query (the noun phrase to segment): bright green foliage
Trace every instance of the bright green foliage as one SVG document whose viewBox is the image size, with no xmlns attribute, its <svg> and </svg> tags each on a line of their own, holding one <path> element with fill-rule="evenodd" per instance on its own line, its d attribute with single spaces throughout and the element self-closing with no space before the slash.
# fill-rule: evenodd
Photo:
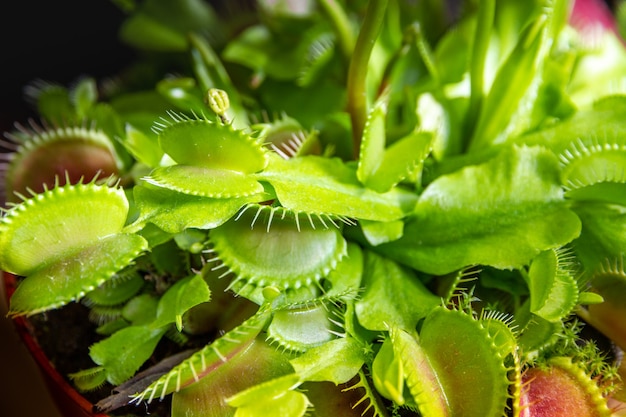
<svg viewBox="0 0 626 417">
<path fill-rule="evenodd" d="M 122 190 L 90 184 L 57 188 L 33 197 L 9 212 L 2 220 L 2 264 L 3 270 L 22 275 L 28 275 L 41 268 L 57 262 L 58 260 L 82 249 L 96 240 L 121 231 L 125 223 L 128 209 L 128 203 Z M 71 225 L 73 229 L 63 228 L 65 224 Z M 28 228 L 24 228 L 24 223 L 31 223 Z"/>
<path fill-rule="evenodd" d="M 403 238 L 380 247 L 384 253 L 418 269 L 431 273 L 442 274 L 473 264 L 491 265 L 500 268 L 519 268 L 526 264 L 542 250 L 558 247 L 577 237 L 580 232 L 580 220 L 568 207 L 558 180 L 558 166 L 553 153 L 538 147 L 505 148 L 499 155 L 485 163 L 467 167 L 457 172 L 440 177 L 427 187 L 418 202 L 414 214 L 408 219 Z"/>
<path fill-rule="evenodd" d="M 329 307 L 323 304 L 316 306 L 285 309 L 276 312 L 272 321 L 267 330 L 267 338 L 270 343 L 286 350 L 305 352 L 309 349 L 323 344 L 331 340 L 336 337 L 331 331 L 332 325 L 328 317 Z"/>
<path fill-rule="evenodd" d="M 366 253 L 364 264 L 363 286 L 365 289 L 355 305 L 355 311 L 360 324 L 370 330 L 386 330 L 392 325 L 407 330 L 414 329 L 419 320 L 425 317 L 432 308 L 440 304 L 440 300 L 429 291 L 425 287 L 417 278 L 413 272 L 389 259 L 380 256 L 374 253 Z M 381 304 L 381 300 L 387 301 Z"/>
<path fill-rule="evenodd" d="M 309 349 L 306 353 L 290 361 L 291 364 L 302 381 L 328 381 L 338 384 L 345 383 L 355 376 L 364 363 L 364 352 L 360 342 L 352 338 L 338 338 L 317 347 Z"/>
<path fill-rule="evenodd" d="M 159 327 L 172 323 L 176 323 L 177 330 L 182 331 L 182 315 L 191 308 L 199 304 L 210 300 L 210 289 L 200 275 L 195 275 L 183 279 L 177 282 L 171 287 L 167 291 L 160 300 L 157 311 L 156 319 L 152 326 Z"/>
<path fill-rule="evenodd" d="M 549 250 L 540 254 L 533 260 L 528 273 L 528 282 L 531 295 L 530 312 L 550 321 L 561 320 L 569 314 L 577 303 L 579 290 L 574 277 L 576 272 L 571 264 L 572 259 L 565 250 Z"/>
<path fill-rule="evenodd" d="M 294 211 L 315 214 L 328 214 L 342 217 L 381 221 L 389 221 L 399 219 L 412 210 L 417 197 L 401 189 L 394 189 L 382 194 L 363 187 L 358 180 L 355 170 L 338 159 L 323 158 L 314 156 L 304 156 L 287 160 L 273 158 L 267 168 L 258 175 L 259 179 L 267 181 L 274 189 L 278 200 L 282 206 Z"/>
<path fill-rule="evenodd" d="M 122 233 L 128 211 L 128 202 L 121 190 L 89 183 L 59 187 L 34 196 L 11 210 L 2 218 L 0 238 L 1 255 L 0 264 L 3 270 L 30 277 L 18 289 L 11 301 L 11 315 L 32 314 L 63 305 L 80 298 L 109 279 L 119 270 L 128 265 L 148 247 L 146 241 L 139 235 Z M 32 227 L 24 228 L 24 223 L 30 223 Z"/>
<path fill-rule="evenodd" d="M 177 392 L 173 395 L 172 416 L 199 417 L 208 415 L 215 416 L 234 416 L 235 412 L 244 413 L 254 413 L 256 403 L 267 402 L 259 411 L 263 410 L 267 414 L 274 408 L 281 405 L 282 401 L 272 401 L 273 397 L 265 394 L 286 394 L 294 381 L 287 358 L 273 348 L 264 343 L 260 338 L 244 345 L 245 347 L 229 358 L 227 363 L 218 362 L 214 363 L 209 362 L 211 369 L 211 373 Z M 302 399 L 294 404 L 291 400 L 281 406 L 289 410 L 293 406 L 302 406 Z M 280 380 L 284 374 L 289 386 L 276 386 L 275 381 Z M 231 401 L 242 406 L 236 410 Z M 252 390 L 249 394 L 246 389 Z M 236 394 L 239 398 L 239 404 L 237 400 Z M 288 411 L 285 415 L 291 415 Z"/>
<path fill-rule="evenodd" d="M 266 164 L 266 158 L 262 149 L 253 138 L 229 126 L 204 120 L 188 120 L 183 116 L 172 116 L 174 121 L 159 130 L 159 143 L 163 150 L 167 154 L 178 164 L 218 169 L 231 170 L 243 173 L 252 173 L 262 170 Z"/>
<path fill-rule="evenodd" d="M 236 356 L 240 353 L 248 350 L 261 330 L 267 323 L 269 316 L 266 311 L 259 311 L 258 313 L 219 339 L 201 349 L 172 369 L 165 375 L 155 381 L 148 387 L 140 393 L 134 393 L 135 398 L 133 400 L 138 402 L 144 399 L 151 401 L 155 396 L 159 398 L 193 384 L 206 375 L 210 375 L 213 370 L 221 364 Z"/>
<path fill-rule="evenodd" d="M 477 321 L 462 312 L 436 309 L 426 319 L 420 333 L 420 343 L 429 358 L 447 399 L 451 415 L 460 416 L 500 416 L 506 403 L 508 390 L 507 369 L 504 362 L 509 352 L 494 343 L 493 336 Z M 460 349 L 461 346 L 472 346 L 472 349 Z"/>
<path fill-rule="evenodd" d="M 10 316 L 39 314 L 76 302 L 84 304 L 97 336 L 86 357 L 93 365 L 70 376 L 79 389 L 114 393 L 96 404 L 99 411 L 112 414 L 123 406 L 171 398 L 171 417 L 360 416 L 519 417 L 533 388 L 533 378 L 552 366 L 568 372 L 589 396 L 592 415 L 605 415 L 618 380 L 612 354 L 601 351 L 608 340 L 582 342 L 577 314 L 617 346 L 626 347 L 624 258 L 626 249 L 626 48 L 614 32 L 597 33 L 592 43 L 570 15 L 572 0 L 505 0 L 463 1 L 452 11 L 448 2 L 385 0 L 349 1 L 256 1 L 255 7 L 224 16 L 206 2 L 195 0 L 116 1 L 128 16 L 121 28 L 121 39 L 142 52 L 137 66 L 113 88 L 86 77 L 68 88 L 41 82 L 29 86 L 42 122 L 16 126 L 0 144 L 9 150 L 0 161 L 5 202 L 0 221 L 0 269 L 16 275 L 19 284 L 10 301 Z M 567 395 L 553 394 L 552 401 L 569 402 Z"/>
<path fill-rule="evenodd" d="M 117 385 L 123 383 L 135 374 L 142 364 L 149 358 L 163 334 L 165 329 L 152 329 L 149 327 L 140 325 L 127 327 L 116 332 L 108 338 L 93 345 L 90 349 L 90 355 L 96 364 L 105 367 L 107 374 L 107 380 L 111 383 Z"/>
<path fill-rule="evenodd" d="M 286 211 L 273 209 L 262 205 L 258 211 L 248 210 L 243 214 L 211 232 L 210 239 L 219 259 L 223 262 L 222 266 L 228 267 L 236 276 L 231 286 L 238 293 L 260 304 L 263 302 L 262 289 L 269 286 L 285 292 L 306 290 L 315 286 L 323 276 L 328 274 L 346 254 L 347 243 L 337 228 L 333 227 L 323 228 L 321 224 L 317 226 L 312 222 L 298 220 L 299 215 Z M 311 293 L 307 291 L 310 298 Z"/>
<path fill-rule="evenodd" d="M 224 199 L 219 199 L 182 193 L 148 184 L 144 186 L 135 186 L 134 195 L 140 213 L 135 225 L 143 226 L 147 223 L 152 223 L 167 232 L 175 234 L 190 228 L 209 229 L 214 228 L 224 223 L 237 213 L 239 209 L 249 203 L 261 201 L 269 196 L 263 193 L 250 196 Z"/>
</svg>

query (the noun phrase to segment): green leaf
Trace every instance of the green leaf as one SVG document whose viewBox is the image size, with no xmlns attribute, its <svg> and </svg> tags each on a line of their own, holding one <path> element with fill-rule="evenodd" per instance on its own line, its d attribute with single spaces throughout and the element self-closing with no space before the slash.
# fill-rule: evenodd
<svg viewBox="0 0 626 417">
<path fill-rule="evenodd" d="M 22 275 L 28 275 L 63 258 L 68 258 L 106 236 L 120 232 L 125 224 L 128 211 L 128 202 L 122 189 L 92 184 L 78 184 L 54 188 L 27 200 L 8 211 L 0 222 L 0 269 Z"/>
<path fill-rule="evenodd" d="M 430 153 L 433 141 L 433 135 L 429 132 L 415 131 L 396 141 L 385 150 L 383 160 L 380 166 L 366 186 L 378 192 L 386 192 L 403 180 L 408 179 L 412 181 L 421 178 L 421 170 L 423 162 Z"/>
<path fill-rule="evenodd" d="M 120 35 L 123 41 L 136 47 L 151 50 L 163 50 L 182 51 L 188 46 L 185 37 L 174 29 L 166 26 L 168 25 L 159 22 L 147 15 L 137 14 L 123 24 L 120 31 Z"/>
<path fill-rule="evenodd" d="M 385 150 L 386 142 L 386 138 L 385 121 L 387 113 L 387 105 L 386 100 L 378 100 L 369 113 L 365 124 L 360 149 L 357 170 L 357 177 L 362 184 L 367 185 L 368 181 L 373 177 L 381 165 Z"/>
<path fill-rule="evenodd" d="M 579 300 L 578 300 L 580 305 L 588 305 L 599 304 L 605 301 L 603 297 L 599 294 L 592 292 L 581 292 L 579 295 Z"/>
<path fill-rule="evenodd" d="M 380 193 L 386 192 L 413 173 L 421 165 L 431 149 L 434 136 L 429 132 L 415 130 L 406 136 L 396 141 L 387 148 L 386 143 L 385 118 L 387 117 L 386 102 L 381 99 L 372 109 L 365 124 L 357 169 L 357 177 L 362 184 L 371 189 Z"/>
<path fill-rule="evenodd" d="M 264 301 L 262 289 L 267 286 L 272 286 L 283 292 L 296 292 L 300 289 L 314 288 L 321 278 L 329 273 L 346 254 L 348 243 L 336 227 L 316 227 L 314 223 L 298 219 L 298 215 L 282 209 L 261 205 L 256 212 L 249 210 L 210 232 L 210 239 L 219 258 L 236 276 L 235 281 L 231 285 L 236 292 L 260 304 Z"/>
<path fill-rule="evenodd" d="M 142 163 L 151 168 L 159 166 L 164 155 L 157 142 L 153 137 L 148 135 L 143 131 L 132 126 L 132 124 L 126 124 L 125 139 L 122 143 L 128 152 L 130 152 L 137 161 Z"/>
<path fill-rule="evenodd" d="M 112 335 L 108 338 L 94 344 L 90 349 L 90 356 L 95 363 L 104 367 L 107 374 L 107 380 L 114 385 L 118 385 L 132 377 L 135 373 L 152 354 L 157 344 L 165 332 L 165 329 L 153 329 L 148 326 L 132 326 L 120 330 Z"/>
<path fill-rule="evenodd" d="M 394 354 L 393 346 L 391 339 L 386 338 L 375 357 L 372 366 L 372 379 L 375 387 L 379 394 L 391 400 L 398 405 L 404 405 L 405 401 L 403 393 L 405 385 L 405 376 L 403 363 L 398 356 Z"/>
<path fill-rule="evenodd" d="M 333 327 L 330 314 L 333 310 L 323 304 L 313 306 L 297 307 L 283 309 L 275 312 L 272 321 L 267 330 L 267 339 L 271 344 L 280 346 L 280 348 L 290 351 L 297 352 L 302 352 L 330 341 L 337 337 L 332 333 Z"/>
<path fill-rule="evenodd" d="M 313 85 L 320 77 L 324 75 L 324 71 L 329 65 L 335 55 L 335 36 L 331 33 L 324 31 L 320 33 L 315 33 L 311 35 L 312 39 L 307 51 L 303 64 L 297 79 L 297 85 L 307 87 Z"/>
<path fill-rule="evenodd" d="M 626 206 L 626 181 L 624 182 L 602 182 L 580 188 L 571 189 L 566 192 L 566 197 L 570 199 L 579 201 L 600 202 L 619 205 Z"/>
<path fill-rule="evenodd" d="M 301 65 L 305 57 L 305 52 L 292 45 L 288 47 L 275 39 L 268 27 L 263 25 L 254 25 L 243 31 L 238 38 L 229 43 L 222 53 L 222 57 L 225 61 L 240 64 L 258 73 L 266 74 L 271 77 L 280 80 L 290 80 L 295 79 L 300 75 Z"/>
<path fill-rule="evenodd" d="M 265 417 L 269 415 L 275 415 L 295 417 L 299 417 L 304 416 L 309 406 L 311 405 L 304 393 L 295 391 L 287 391 L 275 396 L 263 396 L 258 400 L 243 406 L 239 406 L 233 417 Z"/>
<path fill-rule="evenodd" d="M 624 70 L 626 66 L 626 52 L 624 48 L 623 39 L 607 28 L 601 32 L 592 47 L 582 48 L 577 48 L 576 65 L 573 71 L 568 74 L 568 93 L 573 101 L 580 109 L 593 104 L 604 97 L 623 93 Z M 585 25 L 591 26 L 593 19 Z M 580 34 L 581 38 L 585 38 L 585 34 Z"/>
<path fill-rule="evenodd" d="M 166 0 L 149 0 L 141 3 L 141 7 L 125 20 L 120 29 L 120 36 L 123 41 L 136 48 L 159 51 L 183 51 L 187 49 L 187 33 L 211 28 L 215 33 L 219 33 L 221 26 L 213 10 L 208 3 L 198 0 L 184 0 L 173 3 Z"/>
<path fill-rule="evenodd" d="M 149 325 L 155 321 L 159 300 L 156 295 L 148 293 L 143 293 L 129 300 L 124 306 L 122 310 L 122 318 L 134 325 Z"/>
<path fill-rule="evenodd" d="M 535 314 L 549 321 L 558 321 L 568 316 L 578 302 L 578 285 L 573 276 L 572 256 L 565 251 L 552 249 L 540 253 L 531 263 L 527 279 L 529 287 L 531 300 L 530 311 Z"/>
<path fill-rule="evenodd" d="M 188 379 L 183 379 L 177 388 L 172 400 L 172 416 L 199 417 L 213 416 L 220 417 L 232 417 L 236 409 L 228 403 L 232 396 L 239 396 L 243 406 L 256 404 L 266 399 L 265 393 L 281 394 L 288 388 L 280 383 L 286 380 L 288 385 L 294 385 L 293 370 L 287 361 L 287 357 L 257 338 L 244 346 L 233 355 L 227 350 L 220 350 L 226 355 L 223 360 L 210 358 L 206 363 L 210 368 L 204 372 L 199 361 L 193 365 L 200 371 L 193 380 L 191 374 Z M 174 385 L 175 380 L 170 380 L 167 384 Z M 237 337 L 235 333 L 229 336 Z M 246 405 L 248 399 L 252 402 Z"/>
<path fill-rule="evenodd" d="M 253 177 L 240 172 L 227 169 L 216 169 L 186 165 L 174 165 L 155 169 L 148 175 L 142 179 L 153 185 L 186 194 L 197 196 L 222 199 L 236 197 L 246 197 L 262 193 L 265 188 Z"/>
<path fill-rule="evenodd" d="M 248 174 L 260 171 L 266 167 L 267 163 L 266 153 L 257 139 L 231 126 L 205 119 L 190 119 L 183 115 L 172 115 L 172 122 L 166 121 L 158 127 L 160 147 L 178 164 L 215 169 L 230 170 Z"/>
<path fill-rule="evenodd" d="M 359 222 L 363 233 L 369 244 L 376 246 L 380 244 L 396 240 L 402 237 L 404 229 L 404 222 L 401 220 L 386 222 L 378 222 L 363 220 Z"/>
<path fill-rule="evenodd" d="M 590 283 L 594 291 L 593 293 L 588 293 L 588 295 L 595 295 L 602 298 L 616 306 L 624 307 L 622 302 L 626 293 L 626 272 L 624 269 L 624 261 L 622 257 L 612 261 L 607 260 L 606 264 L 599 271 L 595 273 Z"/>
<path fill-rule="evenodd" d="M 236 327 L 194 353 L 189 357 L 153 382 L 141 392 L 133 395 L 133 400 L 139 402 L 145 399 L 158 398 L 187 387 L 190 391 L 189 394 L 196 402 L 197 398 L 196 390 L 202 390 L 204 386 L 196 384 L 200 381 L 210 387 L 220 387 L 222 382 L 230 381 L 231 385 L 222 388 L 226 389 L 234 389 L 233 395 L 246 381 L 239 376 L 232 380 L 230 372 L 235 371 L 244 372 L 241 367 L 249 368 L 245 370 L 262 376 L 268 373 L 274 375 L 278 371 L 284 371 L 289 364 L 281 363 L 281 359 L 285 357 L 264 342 L 256 339 L 261 330 L 268 324 L 270 317 L 269 311 L 265 309 L 260 311 Z M 208 390 L 213 404 L 215 399 L 214 390 Z M 227 364 L 225 368 L 220 367 Z"/>
<path fill-rule="evenodd" d="M 408 330 L 415 328 L 419 320 L 427 315 L 430 310 L 440 303 L 440 299 L 428 290 L 412 271 L 390 260 L 371 252 L 366 252 L 362 285 L 364 290 L 360 298 L 355 304 L 356 315 L 361 325 L 370 330 L 387 330 L 391 326 Z"/>
<path fill-rule="evenodd" d="M 432 367 L 443 390 L 443 394 L 449 407 L 449 415 L 469 417 L 499 417 L 506 406 L 508 397 L 509 381 L 507 376 L 508 370 L 504 363 L 505 355 L 509 352 L 501 352 L 486 328 L 469 315 L 459 311 L 439 308 L 433 310 L 423 323 L 419 341 Z M 419 368 L 416 369 L 414 364 L 418 358 L 413 358 L 401 350 L 397 353 L 406 361 L 407 374 L 413 376 L 407 381 L 410 387 L 414 379 L 419 378 Z"/>
<path fill-rule="evenodd" d="M 440 159 L 446 155 L 450 150 L 450 143 L 451 129 L 450 116 L 447 110 L 442 103 L 438 100 L 430 93 L 423 93 L 418 97 L 416 107 L 416 113 L 419 119 L 419 132 L 430 132 L 433 136 L 432 143 L 432 153 L 436 159 Z"/>
<path fill-rule="evenodd" d="M 71 91 L 73 103 L 76 109 L 77 116 L 80 118 L 84 118 L 92 107 L 96 104 L 98 97 L 97 85 L 94 79 L 90 78 L 85 78 L 78 83 Z"/>
<path fill-rule="evenodd" d="M 518 269 L 527 264 L 541 251 L 562 246 L 579 236 L 581 224 L 578 216 L 569 209 L 560 186 L 558 164 L 554 155 L 548 150 L 538 147 L 513 147 L 502 150 L 498 156 L 483 164 L 467 167 L 457 172 L 440 177 L 429 185 L 419 199 L 414 215 L 407 221 L 403 237 L 396 241 L 377 246 L 376 250 L 417 269 L 428 273 L 445 274 L 473 264 L 489 265 L 502 269 L 514 268 Z"/>
<path fill-rule="evenodd" d="M 563 164 L 562 173 L 563 183 L 570 188 L 580 188 L 602 182 L 626 183 L 626 173 L 622 170 L 626 162 L 626 141 L 622 136 L 614 140 L 609 138 L 585 140 L 579 140 L 569 146 L 561 155 L 561 160 Z"/>
<path fill-rule="evenodd" d="M 296 358 L 289 361 L 299 376 L 301 381 L 330 381 L 336 384 L 346 383 L 358 373 L 365 361 L 365 355 L 363 347 L 360 342 L 353 338 L 348 337 L 344 338 L 339 338 L 310 349 Z"/>
<path fill-rule="evenodd" d="M 259 179 L 269 182 L 275 190 L 278 199 L 283 206 L 297 212 L 328 214 L 351 218 L 382 221 L 398 220 L 412 210 L 417 197 L 412 193 L 396 189 L 381 194 L 363 187 L 357 179 L 355 170 L 346 165 L 341 160 L 311 156 L 303 156 L 286 160 L 274 158 L 265 170 L 257 174 Z"/>
<path fill-rule="evenodd" d="M 83 392 L 95 390 L 103 386 L 106 382 L 106 372 L 104 368 L 100 366 L 72 373 L 68 375 L 72 382 L 78 389 L 78 390 Z"/>
<path fill-rule="evenodd" d="M 298 88 L 294 88 L 290 82 L 268 79 L 263 82 L 259 88 L 259 93 L 268 109 L 278 114 L 283 112 L 296 119 L 306 128 L 316 126 L 334 112 L 341 112 L 345 110 L 346 94 L 345 87 L 334 77 L 324 77 L 316 83 L 310 86 Z M 306 102 L 306 106 L 301 105 Z"/>
<path fill-rule="evenodd" d="M 226 402 L 231 406 L 236 407 L 249 406 L 260 400 L 279 396 L 296 387 L 302 383 L 298 375 L 294 373 L 288 373 L 288 374 L 271 379 L 246 389 L 226 399 Z"/>
<path fill-rule="evenodd" d="M 411 332 L 391 327 L 390 332 L 390 338 L 393 349 L 393 355 L 399 360 L 406 386 L 418 407 L 421 414 L 430 417 L 445 417 L 455 415 L 451 412 L 449 401 L 446 397 L 440 376 L 436 372 L 431 360 L 419 342 L 419 337 Z"/>
<path fill-rule="evenodd" d="M 156 320 L 151 324 L 154 328 L 161 327 L 171 323 L 176 323 L 178 331 L 182 331 L 182 317 L 184 313 L 193 307 L 204 302 L 208 302 L 212 296 L 209 288 L 201 275 L 197 274 L 182 279 L 177 282 L 165 292 L 159 301 Z"/>
<path fill-rule="evenodd" d="M 146 283 L 143 277 L 133 268 L 121 271 L 104 284 L 91 291 L 86 294 L 86 300 L 91 303 L 103 306 L 112 306 L 119 305 L 127 301 L 141 290 Z"/>
<path fill-rule="evenodd" d="M 201 114 L 208 109 L 203 100 L 202 92 L 197 85 L 195 79 L 188 77 L 180 77 L 178 78 L 169 78 L 159 81 L 156 87 L 157 91 L 170 102 L 176 106 L 182 111 Z"/>
<path fill-rule="evenodd" d="M 558 321 L 553 322 L 546 320 L 539 316 L 533 315 L 529 315 L 528 321 L 517 340 L 517 343 L 521 351 L 529 355 L 533 354 L 548 346 L 552 345 L 560 332 L 562 332 L 562 323 Z M 515 318 L 519 320 L 522 315 L 518 313 Z M 525 306 L 526 310 L 529 307 Z"/>
<path fill-rule="evenodd" d="M 622 144 L 626 130 L 623 121 L 626 116 L 626 97 L 617 95 L 604 98 L 595 102 L 593 107 L 579 110 L 569 117 L 556 123 L 550 124 L 534 132 L 523 135 L 514 140 L 519 143 L 544 145 L 552 149 L 566 163 L 571 156 L 587 156 L 587 150 L 601 144 L 611 143 Z M 568 158 L 567 152 L 571 153 Z"/>
<path fill-rule="evenodd" d="M 499 69 L 488 93 L 483 102 L 478 120 L 470 144 L 470 149 L 474 150 L 482 148 L 499 141 L 499 135 L 504 132 L 520 102 L 539 73 L 538 66 L 542 58 L 541 54 L 545 51 L 544 45 L 547 38 L 546 15 L 541 14 L 523 31 L 514 49 Z"/>
<path fill-rule="evenodd" d="M 54 84 L 47 84 L 37 88 L 36 98 L 37 112 L 41 115 L 42 119 L 61 124 L 74 119 L 76 115 L 74 106 L 71 101 L 70 97 L 70 93 L 67 88 Z"/>
<path fill-rule="evenodd" d="M 623 256 L 626 245 L 626 207 L 620 205 L 591 202 L 574 205 L 575 212 L 579 215 L 582 222 L 582 231 L 580 237 L 574 241 L 573 247 L 587 272 L 595 271 L 607 259 L 617 259 Z"/>
<path fill-rule="evenodd" d="M 147 223 L 152 223 L 168 233 L 178 233 L 188 228 L 210 229 L 220 226 L 233 216 L 244 206 L 249 203 L 267 200 L 269 196 L 262 194 L 245 197 L 225 199 L 218 199 L 181 193 L 162 188 L 149 185 L 138 185 L 133 190 L 136 204 L 140 212 L 139 218 L 135 221 L 135 225 L 143 225 Z"/>
<path fill-rule="evenodd" d="M 568 190 L 566 197 L 580 201 L 601 201 L 626 205 L 626 173 L 623 168 L 626 163 L 626 141 L 622 133 L 617 130 L 610 133 L 606 133 L 600 138 L 595 136 L 586 138 L 579 138 L 560 153 L 560 157 L 562 165 L 562 180 Z"/>
<path fill-rule="evenodd" d="M 128 209 L 128 203 L 122 190 L 91 184 L 77 184 L 56 188 L 35 196 L 10 210 L 0 223 L 0 262 L 2 269 L 26 276 L 11 299 L 10 315 L 33 314 L 63 305 L 82 297 L 111 278 L 148 248 L 147 242 L 141 236 L 122 233 Z"/>
<path fill-rule="evenodd" d="M 348 294 L 356 294 L 360 288 L 363 271 L 363 255 L 361 247 L 353 242 L 347 241 L 347 255 L 339 261 L 335 269 L 334 269 L 324 278 L 329 281 L 332 285 L 330 289 L 326 290 L 327 297 L 345 296 Z"/>
</svg>

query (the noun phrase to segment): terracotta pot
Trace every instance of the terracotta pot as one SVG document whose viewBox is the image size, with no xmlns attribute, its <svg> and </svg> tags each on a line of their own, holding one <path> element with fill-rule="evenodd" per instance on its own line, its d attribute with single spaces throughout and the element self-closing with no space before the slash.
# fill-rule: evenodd
<svg viewBox="0 0 626 417">
<path fill-rule="evenodd" d="M 93 404 L 83 397 L 77 390 L 73 388 L 63 376 L 56 370 L 54 366 L 49 360 L 35 338 L 32 327 L 27 319 L 23 317 L 19 317 L 12 320 L 20 338 L 35 361 L 43 377 L 44 383 L 59 411 L 65 417 L 109 417 L 105 414 L 97 413 L 93 412 Z M 13 274 L 3 273 L 2 276 L 5 289 L 5 294 L 8 301 L 14 292 L 17 284 L 16 278 Z"/>
</svg>

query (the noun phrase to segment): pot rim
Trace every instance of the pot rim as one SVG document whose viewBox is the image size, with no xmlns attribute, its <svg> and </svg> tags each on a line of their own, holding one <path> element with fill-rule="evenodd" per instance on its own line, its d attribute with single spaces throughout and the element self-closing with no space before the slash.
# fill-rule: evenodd
<svg viewBox="0 0 626 417">
<path fill-rule="evenodd" d="M 18 335 L 30 354 L 34 359 L 54 402 L 63 416 L 70 417 L 110 417 L 106 414 L 93 412 L 94 405 L 84 397 L 61 375 L 50 361 L 41 347 L 38 343 L 34 335 L 33 329 L 27 318 L 23 317 L 16 317 L 11 319 Z M 2 279 L 5 290 L 7 305 L 17 286 L 17 277 L 13 274 L 2 271 Z"/>
</svg>

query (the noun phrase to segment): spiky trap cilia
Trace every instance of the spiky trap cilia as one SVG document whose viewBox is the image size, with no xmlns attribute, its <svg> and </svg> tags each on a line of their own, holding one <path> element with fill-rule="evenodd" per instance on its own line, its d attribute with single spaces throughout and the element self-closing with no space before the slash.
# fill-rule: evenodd
<svg viewBox="0 0 626 417">
<path fill-rule="evenodd" d="M 96 393 L 96 409 L 113 415 L 139 415 L 157 401 L 170 401 L 168 416 L 357 416 L 492 417 L 611 416 L 626 399 L 621 358 L 626 347 L 626 275 L 624 264 L 626 241 L 626 50 L 616 30 L 595 31 L 593 43 L 569 0 L 408 2 L 395 0 L 278 2 L 259 0 L 232 16 L 221 16 L 203 0 L 148 0 L 131 4 L 120 37 L 146 54 L 144 65 L 177 64 L 179 73 L 153 76 L 149 89 L 140 66 L 105 89 L 87 77 L 69 87 L 39 82 L 29 88 L 42 120 L 7 132 L 2 166 L 5 202 L 0 223 L 0 268 L 20 280 L 10 303 L 9 316 L 32 316 L 82 303 L 98 337 L 87 353 L 93 366 L 75 370 L 68 376 L 79 391 Z M 585 335 L 585 327 L 598 330 L 593 339 Z"/>
</svg>

